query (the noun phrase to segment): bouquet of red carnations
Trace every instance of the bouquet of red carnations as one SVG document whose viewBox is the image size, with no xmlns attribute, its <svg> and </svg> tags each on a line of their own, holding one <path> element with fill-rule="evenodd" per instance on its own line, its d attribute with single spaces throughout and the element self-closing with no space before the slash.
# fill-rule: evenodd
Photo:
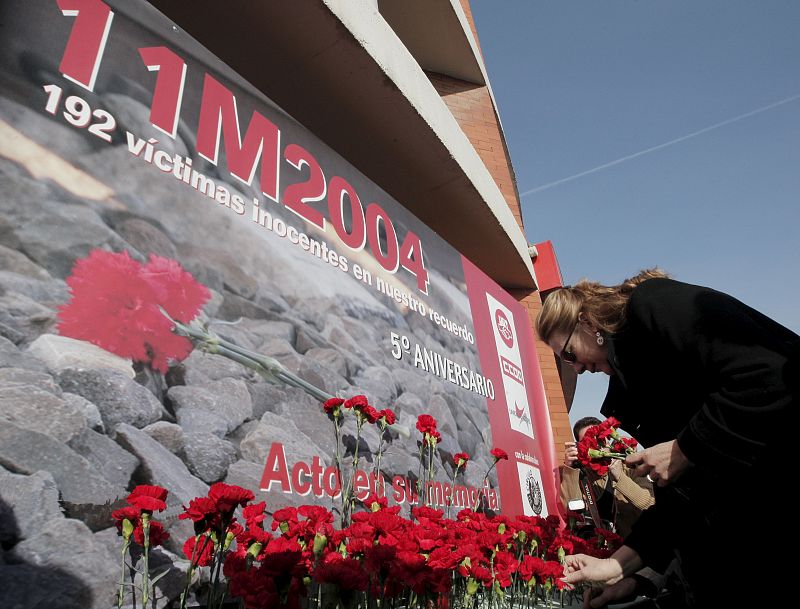
<svg viewBox="0 0 800 609">
<path fill-rule="evenodd" d="M 623 437 L 618 430 L 620 423 L 617 419 L 610 417 L 600 424 L 587 428 L 584 437 L 577 445 L 578 459 L 581 464 L 590 468 L 600 476 L 606 475 L 612 459 L 624 459 L 635 452 L 638 444 L 635 439 L 628 437 Z"/>
</svg>

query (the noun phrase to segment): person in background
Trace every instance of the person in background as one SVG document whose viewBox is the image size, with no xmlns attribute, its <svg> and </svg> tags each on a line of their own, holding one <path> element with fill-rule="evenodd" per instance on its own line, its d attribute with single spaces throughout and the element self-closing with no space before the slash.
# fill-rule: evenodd
<svg viewBox="0 0 800 609">
<path fill-rule="evenodd" d="M 656 483 L 655 504 L 641 515 L 620 549 L 610 558 L 601 560 L 582 555 L 567 557 L 566 584 L 590 581 L 617 585 L 644 565 L 663 571 L 675 553 L 693 596 L 686 606 L 741 606 L 745 597 L 759 607 L 780 601 L 795 561 L 790 557 L 797 540 L 796 527 L 779 519 L 786 506 L 775 506 L 776 489 L 786 488 L 787 465 L 796 461 L 797 449 L 786 431 L 796 428 L 800 382 L 800 336 L 727 294 L 671 279 L 654 268 L 612 287 L 585 280 L 552 293 L 544 303 L 537 320 L 537 333 L 562 360 L 580 372 L 602 372 L 610 376 L 608 392 L 600 413 L 620 419 L 622 428 L 648 448 L 627 458 L 639 475 L 648 475 Z"/>
<path fill-rule="evenodd" d="M 614 459 L 610 464 L 608 474 L 601 477 L 586 468 L 581 468 L 577 460 L 578 452 L 575 442 L 566 442 L 565 447 L 564 465 L 559 468 L 560 478 L 560 500 L 566 508 L 572 500 L 582 500 L 588 505 L 588 501 L 595 500 L 600 518 L 612 524 L 616 533 L 624 537 L 630 532 L 633 524 L 644 510 L 654 503 L 652 485 L 646 477 L 635 477 L 631 469 L 624 466 L 621 460 Z M 588 428 L 601 423 L 599 419 L 592 417 L 583 417 L 573 425 L 573 434 L 578 443 L 582 440 Z M 593 497 L 588 497 L 582 487 L 581 475 L 586 477 L 591 486 Z M 595 526 L 604 526 L 601 522 Z"/>
</svg>

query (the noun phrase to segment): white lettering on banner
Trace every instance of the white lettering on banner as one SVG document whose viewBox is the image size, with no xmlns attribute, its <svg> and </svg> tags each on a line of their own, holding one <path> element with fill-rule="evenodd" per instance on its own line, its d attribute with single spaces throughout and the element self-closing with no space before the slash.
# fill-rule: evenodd
<svg viewBox="0 0 800 609">
<path fill-rule="evenodd" d="M 341 495 L 342 487 L 341 472 L 334 466 L 325 466 L 318 456 L 313 457 L 311 464 L 300 460 L 290 467 L 283 444 L 274 441 L 266 458 L 263 473 L 259 486 L 261 491 L 280 490 L 285 494 L 310 495 L 320 498 L 325 496 L 335 499 Z M 357 469 L 353 474 L 353 491 L 355 498 L 363 502 L 371 493 L 381 497 L 391 497 L 394 503 L 415 505 L 421 502 L 415 478 L 393 475 L 391 488 L 387 489 L 383 476 Z M 484 480 L 483 487 L 474 487 L 435 481 L 427 482 L 425 492 L 427 496 L 426 505 L 444 507 L 450 505 L 456 508 L 472 507 L 476 505 L 480 497 L 485 497 L 490 509 L 500 509 L 498 492 L 490 487 L 488 480 Z"/>
<path fill-rule="evenodd" d="M 525 386 L 521 355 L 511 311 L 504 306 L 491 295 L 486 294 L 501 371 L 509 420 L 512 429 L 531 438 L 535 438 L 532 423 L 532 419 Z"/>
</svg>

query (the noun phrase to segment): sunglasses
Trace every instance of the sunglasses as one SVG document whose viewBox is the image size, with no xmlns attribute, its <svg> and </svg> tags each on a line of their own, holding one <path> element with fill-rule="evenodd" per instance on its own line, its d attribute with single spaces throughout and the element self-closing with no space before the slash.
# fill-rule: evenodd
<svg viewBox="0 0 800 609">
<path fill-rule="evenodd" d="M 580 323 L 580 320 L 578 320 L 569 334 L 559 355 L 562 360 L 570 364 L 574 364 L 577 359 L 576 355 L 568 348 L 570 341 L 575 331 L 578 327 Z"/>
</svg>

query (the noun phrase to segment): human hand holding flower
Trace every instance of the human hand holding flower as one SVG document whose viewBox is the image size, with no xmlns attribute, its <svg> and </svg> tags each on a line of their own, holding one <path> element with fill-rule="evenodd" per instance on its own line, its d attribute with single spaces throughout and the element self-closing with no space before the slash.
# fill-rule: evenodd
<svg viewBox="0 0 800 609">
<path fill-rule="evenodd" d="M 607 475 L 612 459 L 624 459 L 635 451 L 638 444 L 633 438 L 623 437 L 618 432 L 619 421 L 611 416 L 598 425 L 588 427 L 582 439 L 577 446 L 577 459 L 581 464 L 589 467 L 600 476 Z"/>
<path fill-rule="evenodd" d="M 657 444 L 643 451 L 628 456 L 625 463 L 636 467 L 635 474 L 639 476 L 646 476 L 659 486 L 665 486 L 679 478 L 682 474 L 691 464 L 689 460 L 681 450 L 676 440 Z"/>
</svg>

